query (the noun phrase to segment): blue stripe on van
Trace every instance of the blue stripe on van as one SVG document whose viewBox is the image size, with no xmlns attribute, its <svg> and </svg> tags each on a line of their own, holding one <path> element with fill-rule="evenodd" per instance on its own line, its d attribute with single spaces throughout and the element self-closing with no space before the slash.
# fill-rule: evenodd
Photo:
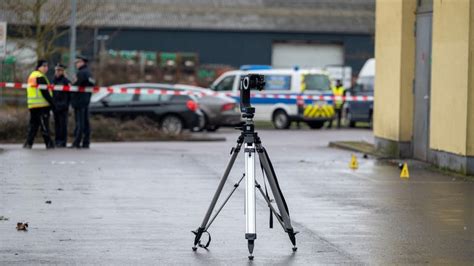
<svg viewBox="0 0 474 266">
<path fill-rule="evenodd" d="M 265 97 L 266 98 L 252 97 L 251 100 L 251 104 L 266 104 L 270 105 L 279 103 L 286 104 L 294 104 L 296 105 L 297 100 L 295 99 L 273 98 Z M 325 101 L 328 105 L 332 105 L 333 104 L 333 100 L 314 100 L 306 99 L 304 104 L 313 104 L 314 101 Z M 238 96 L 232 96 L 232 98 L 236 100 L 238 102 L 240 102 L 240 97 Z M 324 94 L 324 96 L 332 96 L 332 94 Z"/>
</svg>

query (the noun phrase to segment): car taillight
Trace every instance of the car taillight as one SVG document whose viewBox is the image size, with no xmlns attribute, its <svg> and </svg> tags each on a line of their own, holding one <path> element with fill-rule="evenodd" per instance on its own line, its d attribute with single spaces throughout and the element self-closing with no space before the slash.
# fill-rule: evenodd
<svg viewBox="0 0 474 266">
<path fill-rule="evenodd" d="M 196 111 L 199 107 L 197 103 L 194 101 L 190 100 L 188 101 L 187 101 L 186 105 L 188 109 L 192 111 Z"/>
<path fill-rule="evenodd" d="M 226 111 L 233 110 L 235 107 L 236 106 L 235 103 L 226 103 L 228 104 L 224 104 L 222 107 L 222 111 Z"/>
</svg>

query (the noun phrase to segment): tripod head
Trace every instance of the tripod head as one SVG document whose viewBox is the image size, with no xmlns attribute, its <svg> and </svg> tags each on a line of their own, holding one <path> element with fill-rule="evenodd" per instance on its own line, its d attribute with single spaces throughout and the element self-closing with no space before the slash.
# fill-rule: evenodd
<svg viewBox="0 0 474 266">
<path fill-rule="evenodd" d="M 256 90 L 260 91 L 264 89 L 265 83 L 264 75 L 253 74 L 249 74 L 242 77 L 240 81 L 240 107 L 242 114 L 242 118 L 253 118 L 255 112 L 255 108 L 251 106 L 250 102 L 251 98 L 250 90 Z"/>
<path fill-rule="evenodd" d="M 249 119 L 253 119 L 255 111 L 255 108 L 253 107 L 247 107 L 243 113 L 242 111 L 242 118 L 246 118 L 247 120 Z"/>
</svg>

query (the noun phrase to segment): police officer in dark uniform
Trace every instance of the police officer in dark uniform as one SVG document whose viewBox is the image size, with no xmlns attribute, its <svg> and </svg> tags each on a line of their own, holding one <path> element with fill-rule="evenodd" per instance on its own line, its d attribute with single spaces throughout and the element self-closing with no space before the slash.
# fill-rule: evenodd
<svg viewBox="0 0 474 266">
<path fill-rule="evenodd" d="M 71 148 L 89 148 L 90 144 L 90 135 L 89 112 L 89 106 L 91 95 L 91 93 L 77 92 L 73 92 L 71 95 L 71 105 L 74 109 L 75 120 L 74 141 Z M 94 86 L 94 81 L 92 77 L 89 69 L 87 65 L 88 61 L 87 57 L 81 56 L 77 56 L 75 62 L 77 70 L 76 79 L 72 85 L 82 87 Z"/>
<path fill-rule="evenodd" d="M 56 147 L 61 148 L 66 147 L 67 141 L 67 135 L 68 113 L 70 101 L 70 93 L 65 91 L 59 91 L 55 90 L 53 93 L 53 101 L 55 105 L 54 115 L 55 127 L 55 143 Z M 65 70 L 65 66 L 58 63 L 55 67 L 55 75 L 53 80 L 53 84 L 58 85 L 70 85 L 71 83 L 65 76 L 64 72 Z"/>
</svg>

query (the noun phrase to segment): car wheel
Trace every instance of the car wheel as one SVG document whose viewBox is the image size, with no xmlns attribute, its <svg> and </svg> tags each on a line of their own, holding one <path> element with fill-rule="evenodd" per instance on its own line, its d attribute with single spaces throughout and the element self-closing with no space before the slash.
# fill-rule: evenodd
<svg viewBox="0 0 474 266">
<path fill-rule="evenodd" d="M 209 132 L 214 132 L 218 130 L 219 128 L 219 126 L 215 125 L 210 125 L 208 126 L 207 126 L 206 130 Z"/>
<path fill-rule="evenodd" d="M 218 130 L 219 128 L 219 126 L 218 125 L 214 125 L 209 123 L 209 119 L 207 115 L 207 114 L 204 113 L 204 127 L 202 128 L 202 132 L 204 129 L 209 132 L 214 132 Z"/>
<path fill-rule="evenodd" d="M 171 136 L 176 136 L 180 134 L 182 132 L 183 128 L 183 123 L 181 119 L 178 116 L 174 115 L 167 115 L 162 119 L 161 124 L 161 129 L 164 134 Z"/>
<path fill-rule="evenodd" d="M 312 122 L 307 122 L 307 125 L 312 129 L 319 129 L 323 127 L 324 126 L 324 122 L 322 121 L 314 121 Z"/>
<path fill-rule="evenodd" d="M 288 129 L 290 126 L 290 121 L 289 117 L 285 111 L 281 110 L 278 110 L 274 113 L 273 118 L 273 124 L 276 129 Z"/>
</svg>

